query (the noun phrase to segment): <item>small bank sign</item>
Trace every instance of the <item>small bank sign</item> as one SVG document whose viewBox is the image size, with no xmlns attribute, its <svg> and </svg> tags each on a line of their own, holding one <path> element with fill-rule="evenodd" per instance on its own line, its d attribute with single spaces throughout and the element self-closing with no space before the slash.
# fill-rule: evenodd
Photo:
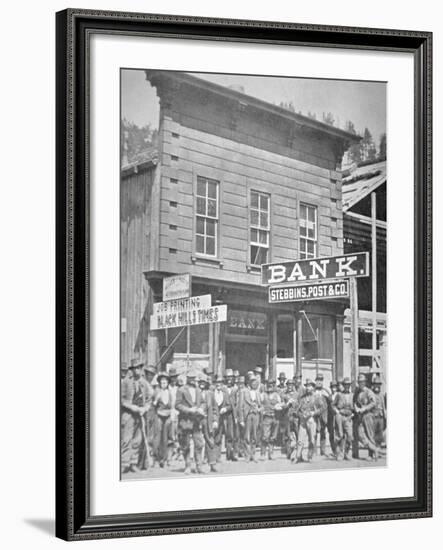
<svg viewBox="0 0 443 550">
<path fill-rule="evenodd" d="M 369 275 L 369 252 L 361 252 L 359 253 L 336 256 L 275 263 L 262 265 L 262 283 L 265 285 L 274 285 L 292 283 L 303 283 L 353 277 L 361 277 Z"/>
</svg>

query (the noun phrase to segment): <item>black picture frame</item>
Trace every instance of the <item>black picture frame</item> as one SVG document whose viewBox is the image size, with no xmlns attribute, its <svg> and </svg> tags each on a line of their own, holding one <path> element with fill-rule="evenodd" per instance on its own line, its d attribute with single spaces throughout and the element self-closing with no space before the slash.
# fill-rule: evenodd
<svg viewBox="0 0 443 550">
<path fill-rule="evenodd" d="M 432 296 L 431 204 L 432 76 L 432 33 L 398 30 L 325 26 L 289 23 L 199 18 L 195 17 L 69 9 L 56 14 L 56 233 L 56 536 L 66 540 L 72 540 L 259 528 L 428 517 L 432 515 L 432 416 L 431 412 Z M 182 38 L 297 45 L 413 53 L 415 70 L 415 304 L 415 403 L 415 492 L 413 497 L 370 500 L 252 507 L 106 516 L 92 516 L 90 511 L 89 428 L 89 260 L 89 57 L 89 40 L 93 33 L 157 36 L 165 35 Z"/>
</svg>

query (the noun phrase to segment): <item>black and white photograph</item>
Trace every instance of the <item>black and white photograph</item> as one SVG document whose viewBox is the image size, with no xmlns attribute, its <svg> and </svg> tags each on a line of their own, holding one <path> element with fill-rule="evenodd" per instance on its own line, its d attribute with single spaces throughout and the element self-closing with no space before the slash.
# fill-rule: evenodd
<svg viewBox="0 0 443 550">
<path fill-rule="evenodd" d="M 120 374 L 120 413 L 120 465 L 122 481 L 201 476 L 219 476 L 384 467 L 388 464 L 387 401 L 389 376 L 386 261 L 387 217 L 387 165 L 386 82 L 152 70 L 121 68 L 120 77 Z"/>
</svg>

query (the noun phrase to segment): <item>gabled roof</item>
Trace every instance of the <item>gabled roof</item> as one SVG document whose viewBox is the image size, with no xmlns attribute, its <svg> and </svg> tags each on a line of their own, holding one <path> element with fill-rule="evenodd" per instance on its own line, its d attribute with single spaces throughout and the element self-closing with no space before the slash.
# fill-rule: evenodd
<svg viewBox="0 0 443 550">
<path fill-rule="evenodd" d="M 342 189 L 343 211 L 345 212 L 386 182 L 386 161 L 380 161 L 370 164 L 357 167 L 351 171 L 350 175 L 342 179 Z"/>
</svg>

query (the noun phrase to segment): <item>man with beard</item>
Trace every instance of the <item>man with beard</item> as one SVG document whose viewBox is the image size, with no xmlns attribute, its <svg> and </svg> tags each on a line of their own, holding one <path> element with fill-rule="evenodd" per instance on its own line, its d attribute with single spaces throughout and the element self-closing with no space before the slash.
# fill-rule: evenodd
<svg viewBox="0 0 443 550">
<path fill-rule="evenodd" d="M 199 378 L 198 383 L 202 396 L 202 406 L 204 414 L 202 421 L 202 429 L 205 445 L 205 452 L 209 467 L 211 472 L 217 472 L 216 464 L 217 458 L 217 451 L 215 443 L 214 434 L 218 427 L 218 408 L 215 401 L 213 392 L 209 388 L 209 380 L 206 374 L 201 374 Z"/>
<path fill-rule="evenodd" d="M 240 394 L 239 413 L 239 425 L 245 432 L 246 460 L 257 462 L 255 454 L 258 441 L 258 435 L 261 407 L 261 395 L 259 389 L 259 380 L 255 377 L 251 377 L 249 384 Z"/>
<path fill-rule="evenodd" d="M 226 460 L 233 460 L 233 410 L 231 399 L 227 389 L 223 384 L 223 378 L 219 375 L 215 381 L 214 398 L 218 412 L 218 427 L 214 434 L 217 453 L 217 460 L 221 461 L 221 450 L 224 436 L 225 441 L 226 455 Z"/>
<path fill-rule="evenodd" d="M 328 398 L 327 423 L 329 438 L 330 445 L 332 453 L 336 458 L 337 454 L 335 434 L 335 427 L 334 427 L 336 415 L 332 405 L 335 397 L 338 392 L 338 382 L 333 379 L 330 383 L 330 394 Z"/>
<path fill-rule="evenodd" d="M 343 391 L 335 394 L 332 401 L 332 409 L 335 414 L 334 425 L 336 448 L 336 456 L 337 460 L 350 460 L 349 454 L 352 448 L 353 436 L 353 396 L 351 392 L 351 379 L 346 377 L 342 380 Z"/>
<path fill-rule="evenodd" d="M 225 376 L 225 388 L 228 394 L 231 406 L 231 408 L 226 417 L 227 427 L 227 431 L 229 432 L 232 443 L 232 448 L 228 457 L 228 450 L 227 453 L 227 460 L 238 461 L 238 428 L 237 409 L 236 405 L 238 388 L 235 384 L 235 372 L 231 369 L 226 369 Z"/>
<path fill-rule="evenodd" d="M 328 422 L 328 405 L 330 396 L 330 392 L 323 386 L 324 377 L 322 373 L 318 373 L 315 380 L 315 394 L 317 401 L 317 406 L 320 411 L 317 417 L 317 433 L 316 440 L 319 433 L 320 436 L 320 452 L 321 456 L 326 456 L 326 434 Z"/>
<path fill-rule="evenodd" d="M 384 431 L 386 428 L 386 417 L 385 396 L 381 394 L 381 387 L 382 383 L 380 378 L 376 378 L 373 382 L 372 387 L 375 399 L 375 406 L 373 410 L 374 424 L 374 440 L 379 450 L 384 442 Z"/>
<path fill-rule="evenodd" d="M 300 401 L 297 413 L 299 421 L 299 425 L 297 447 L 296 455 L 290 457 L 293 462 L 295 458 L 297 463 L 304 462 L 303 455 L 303 448 L 308 447 L 307 462 L 311 462 L 314 454 L 317 429 L 317 420 L 322 411 L 319 405 L 319 398 L 314 394 L 315 386 L 313 380 L 307 379 L 305 383 L 305 393 Z"/>
<path fill-rule="evenodd" d="M 376 406 L 376 402 L 374 394 L 366 385 L 366 375 L 360 374 L 357 380 L 358 386 L 354 396 L 354 408 L 358 440 L 363 447 L 368 449 L 369 456 L 368 459 L 378 460 L 378 451 L 374 437 L 374 421 L 373 410 Z"/>
<path fill-rule="evenodd" d="M 266 383 L 266 391 L 262 397 L 262 418 L 261 441 L 261 459 L 265 461 L 266 453 L 269 460 L 273 460 L 273 449 L 278 435 L 279 427 L 279 417 L 281 416 L 282 406 L 281 398 L 279 393 L 276 389 L 274 380 L 268 380 Z"/>
<path fill-rule="evenodd" d="M 132 359 L 129 368 L 131 375 L 124 378 L 121 382 L 121 404 L 122 408 L 121 423 L 121 465 L 123 473 L 132 472 L 138 472 L 141 452 L 147 445 L 145 419 L 145 414 L 151 406 L 152 398 L 152 390 L 146 381 L 142 376 L 143 361 L 136 359 Z"/>
<path fill-rule="evenodd" d="M 196 372 L 192 370 L 187 373 L 186 383 L 177 390 L 176 403 L 176 408 L 179 414 L 178 419 L 179 441 L 185 462 L 185 468 L 184 473 L 187 475 L 191 473 L 191 439 L 194 444 L 194 456 L 196 472 L 203 473 L 202 468 L 202 451 L 204 444 L 201 424 L 205 413 L 203 409 L 201 390 L 197 387 Z"/>
<path fill-rule="evenodd" d="M 296 452 L 296 446 L 298 435 L 298 422 L 297 411 L 300 400 L 299 394 L 295 389 L 294 379 L 287 379 L 287 390 L 284 395 L 283 399 L 284 415 L 285 420 L 284 423 L 284 439 L 282 443 L 282 453 L 286 455 L 289 460 L 291 458 L 291 454 Z"/>
</svg>

